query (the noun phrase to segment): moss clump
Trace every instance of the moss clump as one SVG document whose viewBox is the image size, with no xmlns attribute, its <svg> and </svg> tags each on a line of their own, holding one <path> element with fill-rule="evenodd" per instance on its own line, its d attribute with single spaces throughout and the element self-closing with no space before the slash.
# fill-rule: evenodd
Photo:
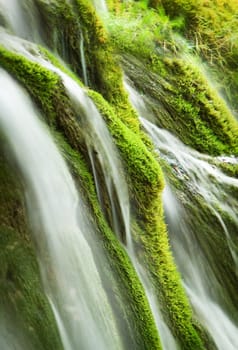
<svg viewBox="0 0 238 350">
<path fill-rule="evenodd" d="M 0 272 L 1 287 L 0 298 L 0 308 L 2 312 L 6 308 L 12 315 L 13 321 L 20 324 L 21 330 L 34 349 L 63 349 L 60 340 L 51 309 L 43 291 L 39 275 L 39 270 L 33 249 L 31 244 L 23 239 L 16 231 L 5 226 L 0 226 L 0 261 L 1 265 Z"/>
<path fill-rule="evenodd" d="M 185 20 L 185 27 L 184 34 L 189 40 L 193 42 L 197 53 L 203 57 L 207 62 L 213 74 L 214 81 L 218 79 L 221 91 L 226 97 L 237 113 L 238 106 L 237 103 L 237 89 L 238 85 L 237 72 L 238 47 L 236 38 L 237 34 L 238 23 L 237 16 L 238 12 L 236 0 L 225 1 L 215 0 L 217 1 L 209 0 L 196 1 L 184 0 L 161 0 L 163 7 L 171 19 L 182 15 Z"/>
<path fill-rule="evenodd" d="M 229 176 L 232 177 L 238 178 L 238 164 L 233 164 L 225 162 L 218 162 L 218 164 L 217 164 L 221 170 Z"/>
<path fill-rule="evenodd" d="M 129 103 L 127 94 L 123 88 L 122 79 L 122 72 L 118 61 L 115 57 L 112 44 L 101 21 L 97 16 L 92 6 L 85 0 L 75 0 L 75 11 L 80 21 L 82 27 L 84 38 L 86 62 L 88 68 L 89 86 L 102 94 L 107 101 L 114 105 L 120 118 L 128 125 L 128 127 L 138 132 L 139 126 L 137 115 Z"/>
<path fill-rule="evenodd" d="M 139 228 L 136 239 L 138 243 L 142 248 L 140 253 L 141 257 L 149 268 L 158 298 L 163 308 L 163 312 L 172 329 L 174 334 L 183 347 L 183 349 L 203 349 L 203 345 L 192 324 L 192 313 L 190 307 L 186 298 L 170 251 L 166 229 L 163 219 L 163 214 L 161 194 L 164 184 L 164 182 L 161 170 L 153 154 L 145 146 L 139 137 L 126 127 L 115 114 L 112 108 L 96 93 L 90 90 L 89 94 L 93 99 L 96 105 L 103 115 L 124 161 L 125 167 L 129 177 L 129 181 L 134 204 L 134 209 L 137 223 Z"/>
<path fill-rule="evenodd" d="M 33 96 L 40 108 L 46 111 L 47 118 L 50 123 L 54 123 L 56 116 L 56 112 L 51 101 L 56 99 L 59 89 L 60 81 L 56 74 L 50 72 L 38 64 L 29 61 L 22 56 L 11 52 L 0 46 L 0 65 L 7 70 L 18 80 L 24 85 L 31 96 Z M 38 92 L 41 91 L 41 94 Z"/>
<path fill-rule="evenodd" d="M 171 105 L 173 105 L 177 112 L 183 114 L 186 121 L 187 126 L 194 137 L 196 148 L 211 154 L 232 153 L 237 154 L 238 150 L 238 123 L 232 115 L 224 102 L 209 85 L 197 68 L 185 63 L 181 60 L 172 59 L 166 61 L 171 84 L 175 87 L 176 93 L 171 99 Z M 198 133 L 202 134 L 197 136 Z"/>
<path fill-rule="evenodd" d="M 140 6 L 131 2 L 128 9 L 109 21 L 108 28 L 118 52 L 123 57 L 122 64 L 126 73 L 135 84 L 147 97 L 157 118 L 158 125 L 163 126 L 179 136 L 185 143 L 202 152 L 213 154 L 237 154 L 237 146 L 238 124 L 224 102 L 211 86 L 201 70 L 182 55 L 183 50 L 189 52 L 189 48 L 175 32 L 183 30 L 184 22 L 179 16 L 180 12 L 177 13 L 177 17 L 171 21 L 161 10 L 157 11 L 149 10 L 142 12 Z M 194 3 L 185 5 L 186 11 L 190 11 Z M 129 29 L 124 25 L 130 22 Z M 183 4 L 179 2 L 182 8 Z"/>
<path fill-rule="evenodd" d="M 109 293 L 109 298 L 119 314 L 123 313 L 123 324 L 119 321 L 119 325 L 125 338 L 124 339 L 127 348 L 130 341 L 130 347 L 138 349 L 162 349 L 158 337 L 158 336 L 148 303 L 141 285 L 128 257 L 125 251 L 118 241 L 115 235 L 110 229 L 106 222 L 99 205 L 92 176 L 85 161 L 81 155 L 70 147 L 60 135 L 57 136 L 58 142 L 63 152 L 71 167 L 74 177 L 80 185 L 88 201 L 88 205 L 95 218 L 98 230 L 97 234 L 103 246 L 111 267 L 112 271 L 106 272 L 110 281 L 110 287 L 113 293 Z M 127 339 L 129 334 L 132 339 Z M 101 267 L 105 270 L 106 266 Z"/>
<path fill-rule="evenodd" d="M 83 73 L 80 47 L 82 38 L 81 37 L 81 26 L 78 18 L 73 9 L 72 5 L 67 0 L 55 0 L 51 1 L 39 0 L 34 0 L 39 14 L 40 21 L 42 24 L 42 35 L 44 42 L 50 49 L 61 57 L 70 65 L 71 69 L 79 75 L 83 80 Z"/>
<path fill-rule="evenodd" d="M 178 136 L 184 143 L 196 149 L 201 152 L 214 155 L 229 154 L 237 154 L 238 150 L 238 124 L 224 102 L 212 88 L 208 84 L 199 69 L 185 62 L 181 59 L 171 58 L 166 58 L 162 59 L 166 75 L 162 78 L 159 70 L 156 74 L 156 67 L 152 68 L 128 55 L 122 60 L 127 74 L 134 83 L 138 90 L 143 92 L 148 105 L 151 109 L 155 123 L 159 126 L 168 129 Z"/>
</svg>

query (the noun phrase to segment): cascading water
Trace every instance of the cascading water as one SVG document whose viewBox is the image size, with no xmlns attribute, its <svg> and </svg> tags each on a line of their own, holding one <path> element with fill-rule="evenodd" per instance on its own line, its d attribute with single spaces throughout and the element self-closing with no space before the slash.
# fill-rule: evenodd
<svg viewBox="0 0 238 350">
<path fill-rule="evenodd" d="M 122 171 L 123 167 L 120 160 L 106 125 L 101 116 L 92 102 L 87 96 L 79 85 L 70 77 L 47 61 L 36 51 L 32 54 L 32 49 L 28 50 L 21 45 L 13 43 L 11 49 L 18 47 L 18 51 L 25 55 L 29 59 L 36 61 L 45 67 L 59 74 L 62 79 L 76 111 L 83 112 L 84 116 L 83 120 L 86 140 L 95 180 L 99 202 L 101 198 L 98 182 L 96 168 L 94 157 L 94 152 L 96 151 L 98 160 L 103 171 L 112 210 L 113 228 L 124 244 L 143 285 L 147 297 L 161 338 L 164 350 L 176 350 L 177 346 L 171 332 L 160 314 L 158 303 L 152 285 L 145 269 L 139 262 L 135 253 L 131 235 L 130 220 L 129 193 L 128 193 L 127 184 Z M 115 204 L 115 192 L 119 205 L 119 211 Z M 123 225 L 119 224 L 122 219 Z"/>
<path fill-rule="evenodd" d="M 129 198 L 128 187 L 122 170 L 123 166 L 111 137 L 104 121 L 91 100 L 84 94 L 82 89 L 70 78 L 62 72 L 58 71 L 63 80 L 69 94 L 76 108 L 82 111 L 83 106 L 85 116 L 84 121 L 86 133 L 86 140 L 92 165 L 99 200 L 102 204 L 98 178 L 94 156 L 96 150 L 98 160 L 102 169 L 107 189 L 109 195 L 113 221 L 113 228 L 125 246 L 133 264 L 140 278 L 150 305 L 157 327 L 161 337 L 164 350 L 177 350 L 177 345 L 169 329 L 163 320 L 158 310 L 158 306 L 151 282 L 144 267 L 139 262 L 136 256 L 131 234 Z M 115 204 L 115 193 L 119 204 L 119 211 Z M 123 221 L 123 227 L 121 227 L 120 221 Z M 124 236 L 121 230 L 124 230 Z"/>
<path fill-rule="evenodd" d="M 95 239 L 93 222 L 84 208 L 86 207 L 74 184 L 65 164 L 51 138 L 36 115 L 36 110 L 19 85 L 5 71 L 0 71 L 0 85 L 5 87 L 0 93 L 0 126 L 6 136 L 22 173 L 26 190 L 26 197 L 40 264 L 43 282 L 56 319 L 64 347 L 68 350 L 83 349 L 87 350 L 96 349 L 124 349 L 117 331 L 116 322 L 100 277 L 104 280 L 103 272 L 96 267 L 107 263 L 96 243 L 93 252 L 98 254 L 93 255 L 90 246 L 92 239 Z M 179 347 L 161 314 L 156 295 L 145 266 L 141 265 L 132 241 L 129 195 L 121 161 L 102 117 L 84 90 L 71 78 L 44 58 L 37 46 L 15 37 L 11 33 L 25 39 L 41 43 L 39 26 L 33 24 L 32 19 L 37 19 L 33 0 L 9 1 L 0 0 L 0 25 L 9 31 L 0 30 L 0 43 L 12 52 L 16 52 L 54 72 L 60 76 L 76 113 L 79 117 L 78 122 L 82 128 L 95 181 L 99 201 L 103 210 L 105 192 L 112 227 L 127 251 L 144 287 L 161 339 L 163 350 L 175 350 Z M 222 295 L 225 287 L 209 260 L 208 253 L 203 251 L 201 242 L 191 229 L 191 223 L 184 206 L 182 194 L 178 195 L 171 185 L 166 187 L 164 199 L 169 231 L 176 261 L 183 277 L 185 288 L 199 320 L 207 329 L 216 344 L 218 350 L 234 350 L 238 348 L 236 337 L 237 329 L 234 315 L 229 316 L 229 302 L 222 304 Z M 141 118 L 141 122 L 149 133 L 165 162 L 171 166 L 175 177 L 185 186 L 190 195 L 201 198 L 222 232 L 222 240 L 237 274 L 237 238 L 231 233 L 224 217 L 229 217 L 238 228 L 238 222 L 236 213 L 238 206 L 237 200 L 231 191 L 238 188 L 238 181 L 223 174 L 213 163 L 223 160 L 202 155 L 184 146 L 168 132 L 157 128 L 146 120 Z M 16 330 L 16 340 L 5 339 L 0 320 L 0 345 L 6 350 L 18 346 L 19 350 L 29 348 L 27 340 L 19 337 Z M 147 110 L 143 101 L 131 87 L 127 85 L 132 102 L 142 117 L 147 117 Z M 87 70 L 84 53 L 84 40 L 82 32 L 77 63 L 81 61 L 84 83 L 88 85 Z M 108 13 L 106 1 L 91 1 L 101 18 Z M 60 39 L 64 42 L 64 34 L 55 30 L 55 49 Z M 237 162 L 234 158 L 223 158 L 229 162 Z M 68 5 L 74 2 L 66 1 Z M 67 51 L 67 45 L 62 49 Z"/>
<path fill-rule="evenodd" d="M 11 349 L 18 350 L 33 350 L 32 347 L 25 338 L 23 334 L 21 332 L 18 326 L 13 322 L 12 322 L 11 318 L 6 321 L 6 318 L 2 317 L 2 315 L 1 314 L 0 321 L 0 345 L 1 349 L 8 350 L 13 350 Z"/>
<path fill-rule="evenodd" d="M 100 190 L 94 157 L 94 152 L 96 151 L 98 160 L 102 169 L 107 189 L 109 195 L 113 221 L 113 228 L 125 246 L 133 264 L 140 278 L 150 305 L 158 330 L 160 334 L 164 350 L 177 350 L 177 345 L 168 327 L 162 318 L 159 311 L 157 302 L 152 285 L 145 269 L 139 262 L 135 253 L 131 234 L 130 221 L 130 216 L 129 197 L 127 185 L 124 175 L 122 171 L 123 167 L 114 144 L 104 121 L 94 105 L 76 82 L 64 73 L 49 63 L 41 58 L 40 63 L 59 74 L 62 78 L 65 86 L 76 110 L 79 110 L 82 114 L 82 108 L 84 113 L 84 122 L 86 140 L 94 174 L 98 197 L 102 204 Z M 115 204 L 115 192 L 119 205 L 119 211 Z M 121 219 L 123 222 L 123 228 L 120 223 Z M 125 239 L 123 236 L 122 230 L 124 230 Z"/>
<path fill-rule="evenodd" d="M 92 165 L 94 172 L 96 187 L 99 200 L 101 196 L 96 173 L 96 168 L 94 162 L 94 155 L 97 151 L 97 156 L 103 170 L 113 215 L 113 228 L 118 235 L 121 236 L 120 220 L 117 214 L 117 210 L 114 199 L 114 189 L 115 187 L 120 209 L 123 218 L 126 244 L 129 250 L 131 250 L 130 220 L 129 205 L 129 201 L 127 185 L 122 172 L 123 168 L 121 163 L 117 154 L 116 148 L 112 141 L 111 137 L 104 121 L 93 103 L 89 98 L 81 87 L 70 77 L 41 56 L 38 49 L 31 44 L 29 48 L 27 43 L 16 38 L 3 33 L 0 36 L 0 41 L 12 50 L 15 50 L 31 60 L 39 63 L 48 69 L 57 73 L 62 79 L 66 89 L 77 113 L 83 114 L 84 118 L 80 121 L 83 125 L 85 132 L 85 136 Z"/>
<path fill-rule="evenodd" d="M 136 257 L 134 251 L 132 251 L 132 255 L 135 267 L 145 289 L 156 324 L 158 330 L 161 338 L 162 345 L 164 350 L 177 350 L 177 345 L 175 340 L 161 313 L 156 296 L 146 270 L 139 262 Z M 127 83 L 125 77 L 124 85 L 129 94 L 130 99 L 132 104 L 138 112 L 140 114 L 146 112 L 146 108 L 142 100 L 138 95 L 136 91 Z"/>
<path fill-rule="evenodd" d="M 234 350 L 238 348 L 237 333 L 237 327 L 219 304 L 219 298 L 222 293 L 222 289 L 212 268 L 209 264 L 203 251 L 199 250 L 197 240 L 192 233 L 188 224 L 189 217 L 192 217 L 192 212 L 188 217 L 183 209 L 181 199 L 176 198 L 168 184 L 164 193 L 164 204 L 172 246 L 176 260 L 184 281 L 185 288 L 197 315 L 200 321 L 207 329 L 219 350 Z M 238 180 L 231 178 L 220 171 L 213 163 L 217 161 L 223 161 L 233 163 L 238 161 L 238 160 L 232 157 L 223 157 L 213 158 L 209 156 L 203 155 L 185 146 L 176 138 L 167 131 L 159 128 L 147 120 L 141 117 L 140 119 L 142 124 L 150 136 L 161 157 L 173 168 L 177 178 L 181 179 L 188 187 L 191 193 L 201 196 L 206 204 L 207 208 L 216 217 L 218 222 L 221 226 L 236 272 L 238 267 L 236 244 L 230 234 L 222 217 L 222 213 L 232 218 L 238 229 L 238 221 L 236 213 L 238 205 L 237 197 L 231 194 L 230 188 L 238 188 Z M 126 87 L 130 94 L 131 101 L 141 116 L 147 117 L 153 119 L 147 109 L 143 99 L 129 84 L 125 83 Z"/>
<path fill-rule="evenodd" d="M 66 165 L 47 131 L 38 119 L 34 107 L 28 97 L 22 89 L 8 74 L 1 70 L 0 75 L 0 85 L 5 87 L 1 89 L 0 98 L 1 107 L 0 116 L 0 122 L 1 128 L 5 134 L 23 175 L 27 188 L 26 194 L 30 217 L 38 250 L 41 272 L 46 292 L 54 312 L 65 349 L 122 349 L 114 321 L 111 309 L 109 305 L 88 243 L 84 236 L 90 237 L 93 228 L 87 219 L 83 202 L 76 190 L 71 176 L 68 171 Z M 14 95 L 14 104 L 11 102 Z"/>
<path fill-rule="evenodd" d="M 107 5 L 105 0 L 91 0 L 91 1 L 93 4 L 96 10 L 100 15 L 104 15 L 108 13 Z"/>
<path fill-rule="evenodd" d="M 183 208 L 182 199 L 176 198 L 168 184 L 164 194 L 164 200 L 165 210 L 175 258 L 183 278 L 186 290 L 197 315 L 200 321 L 207 329 L 219 350 L 234 350 L 238 348 L 237 334 L 238 328 L 219 303 L 219 299 L 222 293 L 222 289 L 212 266 L 210 266 L 205 253 L 199 246 L 197 239 L 191 231 L 191 224 L 189 225 L 190 220 Z M 225 240 L 236 270 L 237 272 L 237 253 L 235 249 L 236 245 L 225 224 L 220 213 L 230 216 L 238 229 L 238 222 L 236 212 L 238 204 L 236 196 L 231 194 L 229 188 L 238 188 L 238 180 L 229 177 L 221 172 L 214 164 L 214 158 L 203 155 L 185 146 L 176 138 L 167 131 L 156 127 L 153 123 L 141 118 L 141 122 L 152 139 L 161 156 L 169 164 L 173 167 L 176 177 L 183 180 L 191 193 L 201 196 L 206 204 L 207 208 L 215 216 L 223 231 Z M 225 157 L 223 160 L 233 162 L 237 160 Z M 219 264 L 219 258 L 216 263 Z"/>
<path fill-rule="evenodd" d="M 81 61 L 83 76 L 84 83 L 87 87 L 88 84 L 88 80 L 87 71 L 85 55 L 84 50 L 84 39 L 83 34 L 81 31 L 80 40 L 80 49 Z"/>
<path fill-rule="evenodd" d="M 25 39 L 30 40 L 41 43 L 40 33 L 38 19 L 37 11 L 34 4 L 33 0 L 20 0 L 22 1 L 14 0 L 0 0 L 0 25 L 8 29 L 9 31 L 18 36 Z"/>
</svg>

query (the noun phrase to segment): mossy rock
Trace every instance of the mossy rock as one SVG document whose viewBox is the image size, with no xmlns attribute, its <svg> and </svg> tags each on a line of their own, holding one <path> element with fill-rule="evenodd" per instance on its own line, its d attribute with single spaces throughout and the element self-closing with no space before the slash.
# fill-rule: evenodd
<svg viewBox="0 0 238 350">
<path fill-rule="evenodd" d="M 153 115 L 153 121 L 159 126 L 167 129 L 178 136 L 184 143 L 201 152 L 213 155 L 230 154 L 238 155 L 238 123 L 230 112 L 224 101 L 213 91 L 197 68 L 183 62 L 183 60 L 170 58 L 163 59 L 163 63 L 167 73 L 165 77 L 161 77 L 160 73 L 155 71 L 131 56 L 126 55 L 122 62 L 129 77 L 134 83 L 137 89 L 144 95 Z"/>
</svg>

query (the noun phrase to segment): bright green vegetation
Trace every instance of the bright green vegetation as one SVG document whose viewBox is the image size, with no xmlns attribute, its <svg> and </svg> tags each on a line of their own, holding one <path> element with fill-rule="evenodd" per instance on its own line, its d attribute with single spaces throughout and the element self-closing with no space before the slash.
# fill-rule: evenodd
<svg viewBox="0 0 238 350">
<path fill-rule="evenodd" d="M 237 70 L 238 48 L 237 40 L 238 30 L 238 13 L 237 2 L 233 0 L 228 2 L 220 0 L 216 1 L 201 2 L 201 4 L 193 4 L 193 15 L 187 16 L 191 18 L 188 20 L 186 15 L 185 17 L 188 25 L 187 35 L 192 37 L 192 33 L 196 30 L 197 36 L 193 39 L 197 44 L 197 51 L 206 59 L 213 74 L 214 79 L 218 80 L 220 92 L 225 95 L 237 115 L 238 106 L 237 103 L 237 96 L 238 81 Z"/>
<path fill-rule="evenodd" d="M 82 86 L 82 73 L 80 50 L 80 41 L 83 34 L 87 73 L 90 86 L 86 91 L 101 113 L 120 153 L 129 187 L 131 201 L 134 239 L 139 260 L 146 266 L 164 316 L 182 350 L 215 349 L 193 314 L 182 286 L 181 279 L 174 262 L 169 245 L 161 198 L 164 185 L 163 169 L 177 190 L 186 192 L 186 186 L 174 178 L 171 169 L 158 159 L 148 138 L 144 135 L 136 113 L 128 101 L 128 96 L 123 86 L 123 74 L 120 64 L 139 92 L 143 94 L 156 124 L 173 132 L 186 144 L 200 151 L 214 155 L 227 154 L 238 154 L 238 124 L 225 103 L 208 81 L 199 65 L 195 66 L 184 53 L 191 54 L 195 49 L 211 61 L 202 44 L 209 46 L 216 37 L 208 36 L 196 12 L 206 8 L 189 1 L 135 1 L 125 2 L 108 0 L 108 5 L 112 13 L 106 22 L 107 31 L 88 0 L 72 0 L 73 6 L 65 0 L 53 1 L 35 0 L 43 24 L 45 23 L 45 41 L 55 55 L 43 48 L 39 48 L 46 58 L 67 73 Z M 102 247 L 110 267 L 101 266 L 106 277 L 107 292 L 116 313 L 122 316 L 122 321 L 117 320 L 123 341 L 130 349 L 147 350 L 161 350 L 160 341 L 144 291 L 124 248 L 112 231 L 110 206 L 106 199 L 104 211 L 99 207 L 83 130 L 79 120 L 84 116 L 76 114 L 62 83 L 57 75 L 17 54 L 0 47 L 0 65 L 16 78 L 27 90 L 48 125 L 70 168 L 78 187 L 82 190 L 94 219 L 96 230 L 95 243 Z M 41 286 L 35 252 L 26 217 L 21 179 L 14 178 L 12 169 L 6 163 L 6 159 L 1 155 L 0 188 L 0 223 L 0 276 L 3 287 L 0 293 L 1 299 L 0 307 L 6 304 L 12 314 L 18 314 L 16 322 L 21 323 L 23 332 L 31 338 L 33 349 L 62 349 L 53 316 Z M 218 274 L 229 276 L 234 273 L 229 252 L 224 247 L 224 241 L 211 231 L 211 221 L 218 231 L 222 229 L 200 198 L 194 197 L 190 202 L 188 193 L 186 210 L 198 221 L 200 242 L 206 252 L 205 242 L 217 249 L 223 258 L 223 264 Z M 236 294 L 237 286 L 227 277 L 227 290 L 224 296 L 226 307 L 232 314 L 238 301 Z M 232 73 L 235 66 L 235 57 L 226 52 L 224 67 Z M 237 177 L 237 166 L 220 164 L 225 171 Z M 198 27 L 200 31 L 199 42 L 190 35 Z M 178 33 L 194 40 L 193 49 Z M 57 54 L 66 61 L 73 73 L 57 59 Z M 233 228 L 233 221 L 227 217 L 227 226 Z M 217 56 L 215 70 L 220 70 Z M 215 34 L 219 37 L 219 29 L 217 24 Z M 218 2 L 224 9 L 225 4 Z M 218 55 L 224 55 L 221 49 Z M 211 256 L 210 263 L 215 264 Z"/>
<path fill-rule="evenodd" d="M 125 251 L 106 222 L 99 205 L 92 176 L 84 159 L 79 153 L 74 150 L 63 140 L 62 136 L 58 135 L 58 143 L 70 165 L 74 177 L 80 184 L 88 201 L 88 205 L 95 217 L 97 226 L 97 234 L 105 251 L 105 253 L 110 263 L 112 270 L 106 272 L 108 280 L 106 281 L 109 291 L 109 297 L 116 312 L 123 313 L 123 323 L 119 321 L 119 326 L 125 339 L 127 347 L 139 349 L 161 349 L 156 329 L 144 293 L 133 268 Z M 129 328 L 132 338 L 128 339 Z M 107 266 L 101 266 L 105 270 Z"/>
<path fill-rule="evenodd" d="M 143 143 L 137 135 L 131 132 L 116 116 L 112 108 L 106 104 L 100 96 L 94 92 L 89 92 L 91 96 L 104 117 L 111 133 L 119 150 L 125 165 L 126 171 L 129 176 L 129 183 L 133 199 L 135 215 L 137 224 L 135 231 L 135 238 L 137 242 L 140 258 L 149 268 L 152 280 L 159 300 L 164 307 L 163 312 L 175 335 L 183 346 L 183 349 L 203 349 L 202 343 L 192 325 L 192 314 L 183 290 L 181 284 L 179 276 L 174 264 L 169 247 L 166 229 L 163 219 L 163 214 L 161 194 L 164 184 L 162 173 L 154 155 L 148 151 Z"/>
<path fill-rule="evenodd" d="M 165 15 L 161 8 L 157 13 L 153 9 L 144 11 L 146 4 L 139 1 L 139 5 L 132 2 L 116 16 L 111 18 L 108 22 L 108 28 L 117 51 L 123 57 L 122 62 L 125 71 L 135 85 L 144 95 L 148 97 L 148 101 L 157 117 L 156 123 L 170 130 L 181 138 L 184 143 L 202 152 L 213 154 L 238 154 L 238 124 L 226 105 L 206 78 L 198 63 L 192 61 L 188 55 L 184 56 L 183 47 L 189 55 L 189 46 L 177 35 L 175 31 L 182 30 L 184 23 L 181 16 L 171 21 Z"/>
<path fill-rule="evenodd" d="M 150 3 L 154 2 L 154 7 L 160 12 L 162 8 L 172 21 L 179 18 L 183 18 L 184 27 L 179 30 L 192 44 L 197 53 L 203 57 L 207 62 L 215 80 L 218 80 L 218 86 L 222 94 L 224 94 L 237 114 L 237 94 L 238 82 L 237 69 L 238 47 L 237 41 L 238 31 L 238 10 L 236 0 L 231 0 L 227 1 L 221 0 L 203 0 L 199 1 L 193 0 L 162 0 L 158 1 L 149 1 Z"/>
</svg>

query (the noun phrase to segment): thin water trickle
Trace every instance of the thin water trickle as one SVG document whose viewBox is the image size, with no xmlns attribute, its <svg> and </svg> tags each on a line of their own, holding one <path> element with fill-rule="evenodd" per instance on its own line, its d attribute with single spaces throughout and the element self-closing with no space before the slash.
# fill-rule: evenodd
<svg viewBox="0 0 238 350">
<path fill-rule="evenodd" d="M 48 132 L 38 118 L 37 113 L 28 96 L 20 86 L 6 73 L 6 72 L 0 70 L 0 85 L 5 87 L 0 91 L 0 126 L 6 136 L 15 158 L 23 175 L 26 186 L 26 196 L 30 218 L 37 246 L 37 251 L 45 290 L 54 311 L 65 349 L 74 350 L 79 348 L 87 350 L 98 349 L 113 349 L 118 350 L 122 348 L 111 309 L 107 300 L 88 240 L 94 229 L 87 218 L 83 201 L 76 189 L 72 178 L 63 159 Z"/>
<path fill-rule="evenodd" d="M 83 76 L 83 80 L 85 85 L 88 86 L 88 82 L 87 69 L 85 56 L 84 47 L 84 39 L 83 34 L 81 31 L 80 40 L 80 49 L 81 61 Z"/>
<path fill-rule="evenodd" d="M 96 11 L 101 15 L 105 15 L 109 12 L 108 11 L 107 5 L 105 0 L 91 0 L 92 3 L 95 8 Z"/>
</svg>

